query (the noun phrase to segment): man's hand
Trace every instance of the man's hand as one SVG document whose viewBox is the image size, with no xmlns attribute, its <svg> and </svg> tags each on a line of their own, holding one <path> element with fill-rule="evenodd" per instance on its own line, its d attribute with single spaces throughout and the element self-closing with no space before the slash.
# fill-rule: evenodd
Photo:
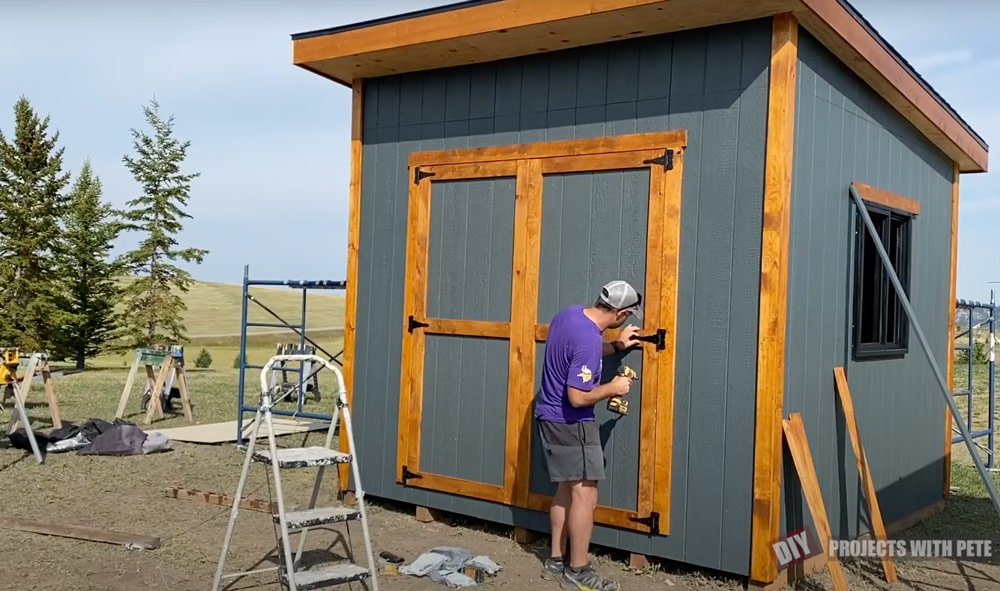
<svg viewBox="0 0 1000 591">
<path fill-rule="evenodd" d="M 639 344 L 639 341 L 635 338 L 638 334 L 640 330 L 638 326 L 630 325 L 622 329 L 617 340 L 615 342 L 615 348 L 619 350 L 627 349 Z"/>
<path fill-rule="evenodd" d="M 629 393 L 632 380 L 628 377 L 619 375 L 614 378 L 607 386 L 610 394 L 615 395 L 623 396 Z"/>
<path fill-rule="evenodd" d="M 628 394 L 632 380 L 624 376 L 617 376 L 609 382 L 600 385 L 589 391 L 585 392 L 571 386 L 567 386 L 567 396 L 571 406 L 576 408 L 589 406 L 593 406 L 601 401 L 616 395 L 623 396 Z"/>
</svg>

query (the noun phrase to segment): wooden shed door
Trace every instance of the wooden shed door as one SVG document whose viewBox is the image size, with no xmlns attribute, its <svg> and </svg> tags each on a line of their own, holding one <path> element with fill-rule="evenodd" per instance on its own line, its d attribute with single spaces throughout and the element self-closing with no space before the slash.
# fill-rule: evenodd
<svg viewBox="0 0 1000 591">
<path fill-rule="evenodd" d="M 403 484 L 541 510 L 548 509 L 552 491 L 534 436 L 533 406 L 550 318 L 568 304 L 590 304 L 604 282 L 621 277 L 633 283 L 644 295 L 643 335 L 663 335 L 621 359 L 605 359 L 604 371 L 610 377 L 622 362 L 639 371 L 640 381 L 630 393 L 630 414 L 615 418 L 600 404 L 597 413 L 606 447 L 607 478 L 600 486 L 599 523 L 666 535 L 668 526 L 672 421 L 674 333 L 683 142 L 673 133 L 411 154 L 411 176 L 397 480 Z"/>
<path fill-rule="evenodd" d="M 508 412 L 510 327 L 513 266 L 516 161 L 480 166 L 445 166 L 422 169 L 414 178 L 411 193 L 408 261 L 414 262 L 409 269 L 404 305 L 408 312 L 404 331 L 401 417 L 409 424 L 401 432 L 397 478 L 405 484 L 498 501 L 507 500 L 505 481 L 506 419 Z"/>
</svg>

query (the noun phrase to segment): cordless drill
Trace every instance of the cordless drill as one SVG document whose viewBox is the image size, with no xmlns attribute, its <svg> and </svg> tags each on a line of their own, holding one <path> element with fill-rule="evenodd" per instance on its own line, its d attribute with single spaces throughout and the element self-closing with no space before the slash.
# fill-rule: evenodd
<svg viewBox="0 0 1000 591">
<path fill-rule="evenodd" d="M 629 402 L 622 396 L 616 395 L 609 398 L 607 406 L 608 410 L 621 415 L 627 415 L 629 410 Z M 632 380 L 638 379 L 638 375 L 634 370 L 627 366 L 623 366 L 618 370 L 618 375 L 626 377 Z"/>
</svg>

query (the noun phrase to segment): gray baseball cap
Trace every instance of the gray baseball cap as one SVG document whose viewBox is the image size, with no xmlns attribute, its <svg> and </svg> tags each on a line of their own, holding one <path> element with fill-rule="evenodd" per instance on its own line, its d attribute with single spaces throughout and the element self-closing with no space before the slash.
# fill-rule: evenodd
<svg viewBox="0 0 1000 591">
<path fill-rule="evenodd" d="M 598 300 L 616 310 L 625 310 L 631 312 L 638 320 L 642 320 L 641 295 L 627 282 L 620 280 L 616 280 L 610 282 L 603 286 Z"/>
</svg>

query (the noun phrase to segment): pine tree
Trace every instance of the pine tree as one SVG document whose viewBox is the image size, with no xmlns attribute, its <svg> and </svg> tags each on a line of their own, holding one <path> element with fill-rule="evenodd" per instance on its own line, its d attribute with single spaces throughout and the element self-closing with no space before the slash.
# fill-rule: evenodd
<svg viewBox="0 0 1000 591">
<path fill-rule="evenodd" d="M 174 137 L 174 117 L 161 118 L 158 102 L 154 100 L 143 108 L 146 122 L 151 129 L 152 135 L 136 129 L 132 130 L 134 154 L 122 157 L 125 165 L 142 188 L 142 195 L 128 202 L 129 209 L 124 214 L 128 229 L 143 235 L 135 249 L 122 256 L 121 261 L 127 273 L 136 278 L 124 287 L 124 319 L 122 334 L 124 346 L 141 347 L 172 344 L 185 340 L 181 314 L 186 308 L 179 293 L 187 291 L 192 280 L 190 274 L 173 263 L 180 261 L 200 263 L 208 251 L 192 248 L 179 248 L 176 237 L 183 228 L 183 220 L 191 217 L 186 211 L 192 181 L 198 174 L 185 174 L 180 170 L 191 142 L 181 142 Z"/>
<path fill-rule="evenodd" d="M 100 179 L 93 174 L 89 160 L 83 166 L 71 190 L 69 208 L 65 218 L 64 253 L 60 258 L 59 273 L 63 280 L 62 309 L 67 315 L 59 335 L 60 356 L 74 359 L 77 368 L 83 369 L 86 359 L 102 351 L 114 335 L 119 318 L 114 308 L 120 294 L 120 288 L 115 279 L 119 269 L 109 258 L 114 241 L 123 227 L 111 205 L 101 202 L 102 190 Z"/>
<path fill-rule="evenodd" d="M 49 118 L 40 119 L 27 99 L 22 96 L 14 105 L 15 125 L 12 142 L 0 131 L 0 312 L 0 345 L 20 347 L 29 351 L 50 350 L 62 316 L 57 304 L 59 284 L 55 268 L 62 229 L 59 222 L 66 208 L 67 199 L 63 192 L 70 176 L 62 171 L 63 149 L 57 147 L 59 132 L 48 134 Z"/>
</svg>

